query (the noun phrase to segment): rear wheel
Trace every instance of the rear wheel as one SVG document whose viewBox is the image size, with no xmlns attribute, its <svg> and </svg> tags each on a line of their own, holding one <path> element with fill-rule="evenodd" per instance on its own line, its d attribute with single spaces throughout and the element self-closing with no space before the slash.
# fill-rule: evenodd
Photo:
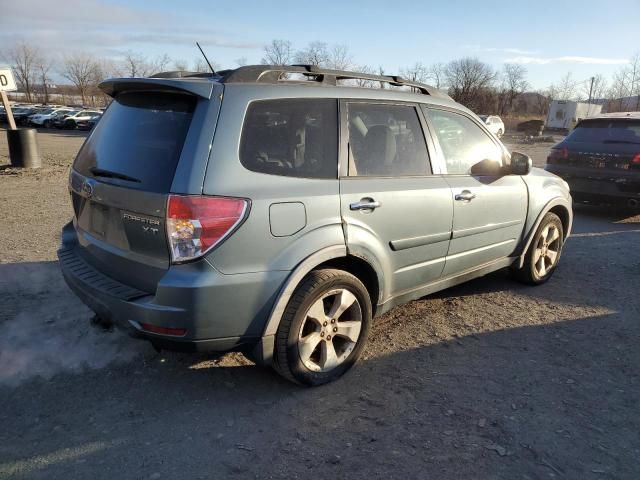
<svg viewBox="0 0 640 480">
<path fill-rule="evenodd" d="M 553 213 L 547 213 L 541 223 L 537 230 L 526 254 L 522 268 L 514 270 L 514 276 L 519 280 L 525 283 L 536 285 L 542 284 L 549 280 L 553 274 L 559 262 L 563 246 L 563 228 L 562 223 L 559 217 Z"/>
<path fill-rule="evenodd" d="M 499 129 L 497 133 L 497 137 L 500 138 L 501 138 L 503 134 L 503 130 L 501 129 Z"/>
<path fill-rule="evenodd" d="M 372 312 L 370 297 L 364 285 L 354 276 L 341 270 L 325 269 L 311 272 L 296 290 L 285 310 L 276 336 L 275 353 L 276 370 L 286 378 L 294 382 L 310 386 L 319 385 L 330 382 L 340 377 L 354 365 L 364 348 L 370 327 Z"/>
</svg>

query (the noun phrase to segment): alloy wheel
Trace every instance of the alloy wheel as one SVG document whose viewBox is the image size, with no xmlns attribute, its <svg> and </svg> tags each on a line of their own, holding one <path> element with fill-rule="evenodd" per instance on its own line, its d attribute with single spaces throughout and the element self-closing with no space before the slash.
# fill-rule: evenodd
<svg viewBox="0 0 640 480">
<path fill-rule="evenodd" d="M 354 294 L 345 288 L 328 291 L 312 304 L 306 313 L 298 337 L 298 348 L 300 359 L 308 370 L 318 372 L 327 372 L 342 364 L 349 356 L 357 344 L 362 328 L 362 307 Z"/>
<path fill-rule="evenodd" d="M 541 232 L 536 242 L 536 247 L 534 253 L 534 267 L 537 275 L 541 278 L 547 275 L 550 270 L 555 266 L 558 260 L 561 244 L 560 232 L 556 226 L 552 224 L 548 224 Z"/>
</svg>

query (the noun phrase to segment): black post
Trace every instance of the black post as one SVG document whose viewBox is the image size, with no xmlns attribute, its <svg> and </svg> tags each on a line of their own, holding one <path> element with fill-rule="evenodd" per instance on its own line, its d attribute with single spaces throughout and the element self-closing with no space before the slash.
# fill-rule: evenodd
<svg viewBox="0 0 640 480">
<path fill-rule="evenodd" d="M 37 140 L 37 130 L 30 128 L 22 128 L 24 129 L 7 130 L 7 135 L 9 150 L 10 161 L 12 166 L 22 168 L 37 168 L 41 167 L 41 162 Z"/>
</svg>

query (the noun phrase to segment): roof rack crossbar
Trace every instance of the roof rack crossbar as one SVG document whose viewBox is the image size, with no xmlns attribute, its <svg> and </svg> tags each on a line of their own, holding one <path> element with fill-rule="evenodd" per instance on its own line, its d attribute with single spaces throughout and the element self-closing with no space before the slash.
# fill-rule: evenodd
<svg viewBox="0 0 640 480">
<path fill-rule="evenodd" d="M 421 93 L 442 98 L 450 98 L 447 94 L 431 86 L 422 83 L 406 80 L 399 76 L 388 76 L 356 72 L 327 69 L 314 65 L 286 65 L 282 66 L 268 65 L 253 65 L 222 72 L 221 83 L 277 83 L 282 80 L 282 75 L 292 73 L 310 77 L 322 84 L 336 85 L 338 80 L 361 80 L 384 83 L 395 86 L 412 88 Z"/>
</svg>

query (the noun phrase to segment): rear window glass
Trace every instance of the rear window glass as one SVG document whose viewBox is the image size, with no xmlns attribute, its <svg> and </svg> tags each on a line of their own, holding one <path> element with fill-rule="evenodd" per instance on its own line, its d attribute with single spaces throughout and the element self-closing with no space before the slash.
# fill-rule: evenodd
<svg viewBox="0 0 640 480">
<path fill-rule="evenodd" d="M 257 172 L 285 176 L 311 178 L 337 178 L 337 151 L 338 147 L 337 132 L 337 99 L 279 99 L 253 102 L 249 105 L 244 124 L 240 149 L 240 159 L 245 168 Z"/>
<path fill-rule="evenodd" d="M 95 177 L 103 181 L 114 181 L 127 187 L 162 193 L 169 192 L 184 143 L 191 121 L 196 101 L 194 97 L 178 94 L 137 92 L 139 93 L 124 93 L 117 96 L 105 113 L 78 155 L 74 167 L 81 174 Z"/>
<path fill-rule="evenodd" d="M 600 119 L 581 122 L 571 133 L 567 138 L 567 141 L 575 142 L 594 143 L 601 143 L 640 144 L 640 121 L 630 120 L 621 120 Z"/>
</svg>

